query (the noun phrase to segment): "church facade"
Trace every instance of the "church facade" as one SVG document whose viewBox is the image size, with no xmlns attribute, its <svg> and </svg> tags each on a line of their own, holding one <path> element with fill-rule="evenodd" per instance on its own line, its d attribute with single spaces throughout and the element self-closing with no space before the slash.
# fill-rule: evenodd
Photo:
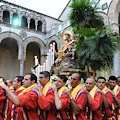
<svg viewBox="0 0 120 120">
<path fill-rule="evenodd" d="M 23 7 L 3 0 L 1 0 L 0 5 L 0 76 L 6 77 L 4 78 L 7 79 L 12 79 L 17 75 L 23 75 L 26 73 L 31 72 L 31 67 L 35 66 L 34 65 L 34 56 L 37 56 L 40 63 L 42 65 L 46 59 L 46 56 L 49 49 L 51 43 L 55 42 L 55 47 L 56 51 L 58 51 L 62 45 L 62 42 L 61 35 L 65 30 L 70 31 L 72 32 L 69 21 L 66 20 L 68 14 L 70 10 L 71 9 L 67 6 L 69 5 L 71 1 L 69 1 L 69 2 L 61 14 L 58 19 L 52 17 Z M 112 28 L 115 32 L 119 33 L 120 23 L 120 0 L 100 0 L 100 6 L 102 6 L 102 11 L 101 9 L 100 13 L 104 18 L 104 23 L 106 24 L 110 23 L 112 24 Z M 108 72 L 109 75 L 114 75 L 119 76 L 120 74 L 120 51 L 118 50 L 114 57 L 114 65 L 113 69 L 109 69 Z M 118 46 L 120 46 L 119 44 L 118 42 Z"/>
</svg>

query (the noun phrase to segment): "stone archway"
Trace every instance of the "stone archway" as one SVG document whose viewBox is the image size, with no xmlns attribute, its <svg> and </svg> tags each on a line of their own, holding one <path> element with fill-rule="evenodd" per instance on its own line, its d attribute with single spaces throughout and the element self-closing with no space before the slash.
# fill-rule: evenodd
<svg viewBox="0 0 120 120">
<path fill-rule="evenodd" d="M 34 37 L 29 37 L 31 38 L 27 38 L 24 42 L 24 47 L 25 55 L 24 53 L 25 57 L 26 60 L 27 55 L 27 47 L 31 44 L 33 43 L 35 45 L 33 46 L 38 45 L 34 48 L 37 49 L 38 46 L 39 48 L 38 52 L 37 50 L 36 53 L 40 53 L 41 54 L 37 56 L 41 56 L 37 58 L 41 58 L 39 60 L 40 65 L 41 64 L 45 61 L 46 57 L 46 53 L 45 55 L 46 51 L 45 44 L 44 45 L 43 41 L 38 38 Z"/>
<path fill-rule="evenodd" d="M 49 46 L 52 41 L 55 41 L 57 44 L 57 50 L 61 49 L 60 48 L 60 41 L 58 37 L 54 36 L 50 38 L 47 43 L 46 46 L 47 52 L 49 50 Z"/>
<path fill-rule="evenodd" d="M 0 35 L 0 43 L 1 43 L 3 39 L 8 38 L 8 37 L 11 38 L 15 39 L 17 43 L 19 49 L 17 50 L 19 50 L 18 55 L 18 59 L 21 60 L 19 59 L 24 59 L 23 56 L 24 56 L 23 53 L 24 53 L 23 50 L 23 42 L 21 38 L 16 34 L 11 32 L 5 32 L 1 34 Z"/>
<path fill-rule="evenodd" d="M 118 0 L 112 0 L 110 5 L 109 8 L 108 15 L 110 23 L 114 24 L 112 25 L 112 29 L 116 32 L 119 33 L 119 27 L 118 23 L 119 25 L 118 18 L 119 20 L 120 6 L 119 8 L 120 4 L 120 1 Z M 113 60 L 114 66 L 114 74 L 116 77 L 120 76 L 120 68 L 119 70 L 120 66 L 120 43 L 118 43 L 118 46 L 119 48 L 117 52 L 114 56 L 114 62 Z"/>
<path fill-rule="evenodd" d="M 7 79 L 9 79 L 13 80 L 16 75 L 19 75 L 20 69 L 20 62 L 19 60 L 21 60 L 22 40 L 17 35 L 13 33 L 7 33 L 9 32 L 0 34 L 0 53 L 1 51 L 0 58 L 0 71 L 1 75 Z M 19 57 L 20 59 L 18 60 Z"/>
</svg>

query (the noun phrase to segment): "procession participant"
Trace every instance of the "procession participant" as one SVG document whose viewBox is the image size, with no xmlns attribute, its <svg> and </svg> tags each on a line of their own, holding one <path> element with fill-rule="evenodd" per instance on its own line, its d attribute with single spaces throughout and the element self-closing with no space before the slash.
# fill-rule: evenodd
<svg viewBox="0 0 120 120">
<path fill-rule="evenodd" d="M 7 86 L 12 90 L 14 90 L 13 86 L 11 85 L 13 85 L 13 81 L 8 79 L 7 81 L 6 79 Z"/>
<path fill-rule="evenodd" d="M 0 85 L 0 120 L 8 119 L 7 118 L 7 110 L 8 112 L 7 101 L 6 103 L 7 99 L 7 96 L 5 91 Z M 0 77 L 0 84 L 3 83 L 3 79 L 4 78 Z"/>
<path fill-rule="evenodd" d="M 34 90 L 30 90 L 33 88 L 31 87 L 37 86 L 37 78 L 34 74 L 30 73 L 29 73 L 27 74 L 26 74 L 23 80 L 23 87 L 25 87 L 25 88 L 19 96 L 15 95 L 5 84 L 1 83 L 0 82 L 0 86 L 4 89 L 5 89 L 6 92 L 10 100 L 17 106 L 18 106 L 22 107 L 22 111 L 23 115 L 21 116 L 21 120 L 30 120 L 28 119 L 33 120 L 33 119 L 35 120 L 39 120 L 40 118 L 40 117 L 37 112 L 37 106 L 38 108 L 37 103 L 38 95 L 38 91 Z"/>
<path fill-rule="evenodd" d="M 54 95 L 55 101 L 56 111 L 55 115 L 57 119 L 58 120 L 62 120 L 62 119 L 66 120 L 69 119 L 69 118 L 68 108 L 70 104 L 70 100 L 69 96 L 63 91 L 67 90 L 66 86 L 65 86 L 67 79 L 68 78 L 64 75 L 58 75 L 56 81 L 55 80 L 55 85 L 50 86 L 53 90 L 54 91 Z"/>
<path fill-rule="evenodd" d="M 10 120 L 15 120 L 19 118 L 20 120 L 22 112 L 22 108 L 21 107 L 17 107 L 10 101 L 9 109 L 8 112 L 8 116 L 10 116 Z M 24 78 L 23 76 L 16 76 L 13 82 L 13 87 L 15 91 L 13 93 L 17 95 L 18 96 L 19 96 L 21 92 L 25 89 L 22 85 L 24 84 L 22 82 Z"/>
<path fill-rule="evenodd" d="M 54 93 L 52 88 L 49 87 L 53 84 L 50 82 L 50 73 L 47 71 L 42 71 L 41 73 L 40 71 L 39 77 L 39 81 L 42 86 L 42 88 L 35 87 L 37 88 L 34 88 L 39 90 L 39 95 L 38 104 L 43 111 L 43 119 L 46 120 L 56 120 L 55 113 L 56 110 L 55 105 Z"/>
<path fill-rule="evenodd" d="M 100 109 L 103 101 L 103 97 L 101 92 L 96 86 L 95 80 L 92 78 L 87 78 L 86 83 L 86 91 L 88 99 L 88 104 L 89 102 L 88 107 L 87 116 L 87 120 L 102 120 L 103 119 L 101 110 Z"/>
<path fill-rule="evenodd" d="M 103 92 L 105 96 L 103 96 L 103 104 L 102 111 L 104 118 L 102 119 L 107 120 L 111 120 L 109 119 L 114 120 L 115 120 L 114 111 L 113 112 L 114 108 L 114 101 L 111 93 L 108 91 L 111 91 L 107 88 L 105 82 L 106 84 L 106 79 L 103 77 L 98 77 L 97 80 L 97 86 L 101 91 L 102 89 L 102 93 Z"/>
<path fill-rule="evenodd" d="M 114 76 L 110 76 L 109 79 L 109 83 L 110 89 L 112 92 L 110 93 L 112 93 L 115 105 L 115 111 L 114 111 L 116 115 L 116 119 L 119 120 L 120 120 L 120 89 L 118 85 L 117 84 L 117 78 Z"/>
<path fill-rule="evenodd" d="M 80 89 L 82 88 L 80 84 L 81 82 L 81 75 L 78 73 L 73 73 L 71 77 L 70 83 L 71 85 L 71 89 L 70 87 L 69 91 L 67 90 L 63 92 L 66 92 L 70 98 L 71 107 L 70 112 L 70 120 L 87 120 L 85 110 L 87 103 L 87 96 L 85 92 Z"/>
</svg>

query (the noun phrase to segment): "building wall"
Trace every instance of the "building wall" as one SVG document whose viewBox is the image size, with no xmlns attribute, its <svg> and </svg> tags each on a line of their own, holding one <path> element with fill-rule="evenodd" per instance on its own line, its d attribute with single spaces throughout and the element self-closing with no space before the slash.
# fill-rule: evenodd
<svg viewBox="0 0 120 120">
<path fill-rule="evenodd" d="M 35 63 L 34 56 L 37 56 L 40 64 L 43 65 L 46 59 L 46 55 L 48 51 L 50 44 L 50 42 L 55 41 L 58 45 L 60 41 L 58 37 L 59 36 L 54 35 L 50 38 L 47 37 L 47 32 L 54 26 L 55 26 L 62 22 L 61 21 L 46 15 L 30 10 L 21 6 L 18 6 L 14 4 L 4 1 L 0 2 L 0 53 L 1 51 L 0 58 L 0 76 L 6 77 L 4 78 L 7 79 L 11 79 L 13 80 L 16 75 L 24 75 L 27 73 L 31 72 L 31 67 L 33 67 Z M 20 22 L 23 15 L 24 16 L 27 18 L 28 27 L 21 27 L 21 22 L 16 26 L 11 23 L 13 22 L 7 23 L 5 23 L 3 19 L 3 11 L 8 11 L 10 14 L 10 21 L 12 21 L 13 15 L 14 13 L 18 14 Z M 35 22 L 35 29 L 31 29 L 30 26 L 30 21 L 32 18 Z M 38 21 L 41 21 L 42 23 L 42 31 L 38 30 L 37 27 Z"/>
</svg>

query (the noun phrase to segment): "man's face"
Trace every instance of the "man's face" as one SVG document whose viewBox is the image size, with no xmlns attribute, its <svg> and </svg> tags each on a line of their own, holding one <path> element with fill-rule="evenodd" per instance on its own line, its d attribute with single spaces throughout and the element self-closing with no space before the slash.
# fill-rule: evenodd
<svg viewBox="0 0 120 120">
<path fill-rule="evenodd" d="M 88 78 L 86 81 L 86 88 L 89 92 L 95 85 L 95 82 L 93 78 Z"/>
<path fill-rule="evenodd" d="M 116 80 L 109 80 L 109 85 L 111 90 L 115 88 L 114 87 L 116 86 Z"/>
<path fill-rule="evenodd" d="M 120 78 L 118 78 L 117 81 L 118 86 L 120 86 Z"/>
<path fill-rule="evenodd" d="M 5 81 L 7 82 L 7 86 L 9 87 L 12 86 L 12 82 L 11 84 L 10 80 Z"/>
<path fill-rule="evenodd" d="M 47 77 L 45 78 L 44 74 L 40 74 L 39 77 L 39 83 L 43 86 L 45 86 L 49 80 L 49 77 Z"/>
<path fill-rule="evenodd" d="M 101 90 L 105 87 L 105 80 L 103 79 L 98 79 L 97 84 L 98 88 Z"/>
<path fill-rule="evenodd" d="M 25 75 L 25 76 L 22 82 L 23 82 L 23 87 L 27 88 L 28 87 L 32 85 L 31 78 L 31 76 L 29 75 Z"/>
<path fill-rule="evenodd" d="M 62 81 L 64 80 L 59 77 L 58 76 L 55 82 L 55 86 L 56 84 L 57 89 L 59 89 L 65 85 L 66 84 Z"/>
<path fill-rule="evenodd" d="M 81 81 L 79 79 L 79 74 L 75 73 L 73 73 L 71 77 L 71 81 L 70 81 L 72 88 L 74 88 L 78 85 L 79 85 Z"/>
<path fill-rule="evenodd" d="M 16 89 L 17 89 L 18 85 L 18 82 L 16 77 L 13 82 L 13 88 Z"/>
</svg>

